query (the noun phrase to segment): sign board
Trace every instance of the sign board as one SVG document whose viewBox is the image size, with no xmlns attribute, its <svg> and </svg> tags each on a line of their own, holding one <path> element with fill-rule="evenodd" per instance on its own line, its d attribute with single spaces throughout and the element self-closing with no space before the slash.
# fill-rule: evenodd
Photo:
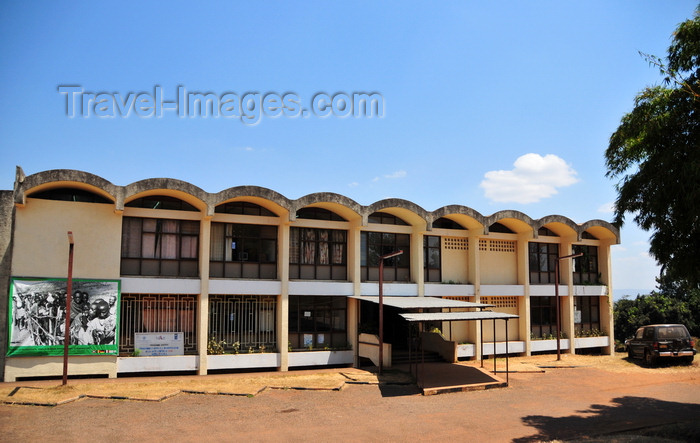
<svg viewBox="0 0 700 443">
<path fill-rule="evenodd" d="M 135 338 L 134 347 L 140 351 L 140 356 L 167 356 L 184 355 L 184 334 L 181 332 L 154 332 L 150 333 L 135 333 Z"/>
<path fill-rule="evenodd" d="M 8 317 L 8 341 L 7 356 L 63 356 L 64 346 L 67 309 L 67 280 L 59 278 L 29 278 L 13 277 L 10 286 Z M 69 341 L 69 355 L 118 355 L 118 346 L 120 315 L 120 280 L 111 280 L 72 279 Z"/>
<path fill-rule="evenodd" d="M 582 312 L 579 310 L 575 310 L 574 313 L 574 323 L 577 324 L 581 323 L 582 319 Z"/>
</svg>

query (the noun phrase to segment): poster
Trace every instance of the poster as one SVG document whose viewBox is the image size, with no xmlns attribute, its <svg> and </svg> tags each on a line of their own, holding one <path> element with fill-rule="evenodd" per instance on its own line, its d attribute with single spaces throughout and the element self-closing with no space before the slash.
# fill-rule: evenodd
<svg viewBox="0 0 700 443">
<path fill-rule="evenodd" d="M 7 356 L 44 356 L 63 355 L 64 351 L 67 279 L 53 279 L 13 278 L 10 287 L 8 314 L 9 334 Z M 69 355 L 118 355 L 118 335 L 120 296 L 120 280 L 96 280 L 72 279 L 72 295 Z"/>
</svg>

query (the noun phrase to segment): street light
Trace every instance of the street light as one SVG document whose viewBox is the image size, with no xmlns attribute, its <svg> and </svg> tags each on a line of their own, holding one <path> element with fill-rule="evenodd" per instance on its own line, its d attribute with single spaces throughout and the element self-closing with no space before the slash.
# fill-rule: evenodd
<svg viewBox="0 0 700 443">
<path fill-rule="evenodd" d="M 583 253 L 574 254 L 558 257 L 556 258 L 555 265 L 555 297 L 556 301 L 557 321 L 557 361 L 561 360 L 560 344 L 561 326 L 561 314 L 560 310 L 559 287 L 559 264 L 560 260 L 579 257 L 583 255 Z M 569 345 L 573 344 L 573 340 Z"/>
<path fill-rule="evenodd" d="M 67 385 L 68 352 L 70 339 L 70 324 L 71 316 L 70 318 L 72 295 L 72 272 L 73 264 L 74 240 L 72 231 L 68 231 L 67 233 L 69 244 L 69 250 L 68 273 L 67 281 L 66 304 L 64 340 L 63 372 L 62 385 Z"/>
<path fill-rule="evenodd" d="M 383 365 L 383 343 L 384 345 L 383 336 L 383 276 L 384 260 L 390 258 L 403 254 L 403 250 L 399 250 L 379 257 L 379 363 L 378 372 L 381 376 Z"/>
</svg>

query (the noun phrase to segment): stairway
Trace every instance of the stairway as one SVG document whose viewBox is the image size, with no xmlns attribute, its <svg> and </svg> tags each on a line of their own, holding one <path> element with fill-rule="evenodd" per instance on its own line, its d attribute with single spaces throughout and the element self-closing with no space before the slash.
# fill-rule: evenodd
<svg viewBox="0 0 700 443">
<path fill-rule="evenodd" d="M 419 362 L 419 363 L 423 361 L 427 363 L 438 362 L 444 362 L 444 360 L 438 353 L 429 351 L 425 351 L 422 356 L 420 351 L 412 351 L 411 356 L 413 363 Z M 409 352 L 406 350 L 394 350 L 392 353 L 392 366 L 403 365 L 409 364 Z"/>
</svg>

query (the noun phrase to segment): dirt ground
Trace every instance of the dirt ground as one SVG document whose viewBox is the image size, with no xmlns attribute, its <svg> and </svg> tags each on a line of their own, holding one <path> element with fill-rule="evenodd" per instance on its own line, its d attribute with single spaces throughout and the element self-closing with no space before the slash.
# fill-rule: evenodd
<svg viewBox="0 0 700 443">
<path fill-rule="evenodd" d="M 635 437 L 610 437 L 611 434 L 628 431 L 639 433 L 665 425 L 666 438 L 673 439 L 676 428 L 685 431 L 680 441 L 698 441 L 700 437 L 700 366 L 697 360 L 693 365 L 647 368 L 619 357 L 564 356 L 563 362 L 556 362 L 554 355 L 510 360 L 510 386 L 506 388 L 425 396 L 414 386 L 403 384 L 347 384 L 338 390 L 266 389 L 256 395 L 242 396 L 180 393 L 160 402 L 86 398 L 55 407 L 0 405 L 0 427 L 3 441 L 212 441 L 410 441 L 509 441 L 522 442 L 603 438 L 607 441 L 659 441 L 659 434 L 646 440 Z M 114 384 L 138 383 L 141 379 L 117 379 Z M 29 385 L 25 383 L 0 384 L 0 388 Z M 546 366 L 545 372 L 532 372 L 539 366 Z M 179 377 L 169 377 L 165 383 L 172 383 Z M 486 360 L 486 368 L 494 363 Z"/>
</svg>

